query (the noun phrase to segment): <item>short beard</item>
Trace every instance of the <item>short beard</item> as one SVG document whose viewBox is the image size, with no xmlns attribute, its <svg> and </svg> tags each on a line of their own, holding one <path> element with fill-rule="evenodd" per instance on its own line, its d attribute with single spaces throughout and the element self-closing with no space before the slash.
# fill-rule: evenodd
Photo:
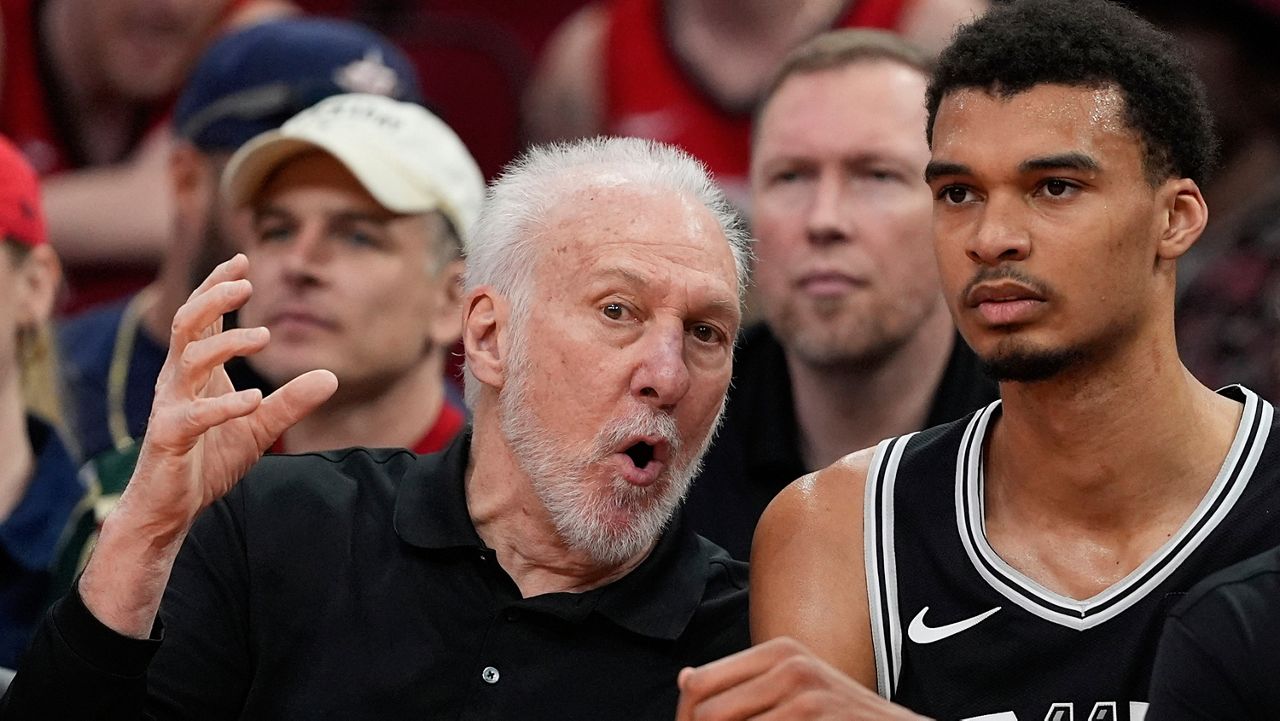
<svg viewBox="0 0 1280 721">
<path fill-rule="evenodd" d="M 1078 365 L 1084 359 L 1085 353 L 1080 348 L 1072 348 L 1049 350 L 1034 350 L 1022 348 L 1015 348 L 1010 351 L 998 352 L 990 358 L 980 358 L 982 369 L 991 378 L 998 382 L 1012 382 L 1031 383 L 1049 380 Z"/>
<path fill-rule="evenodd" d="M 217 203 L 211 200 L 210 204 L 209 217 L 201 232 L 200 244 L 195 253 L 189 273 L 190 288 L 195 289 L 220 264 L 233 256 L 236 252 L 228 235 L 229 230 L 223 227 L 219 217 Z"/>
<path fill-rule="evenodd" d="M 800 309 L 800 302 L 784 298 L 776 304 L 766 307 L 763 314 L 769 329 L 791 356 L 814 368 L 852 370 L 862 372 L 874 371 L 888 363 L 913 339 L 933 311 L 932 307 L 902 300 L 890 306 L 848 307 L 842 302 L 816 302 L 810 310 Z M 940 304 L 941 296 L 934 296 Z"/>
<path fill-rule="evenodd" d="M 714 426 L 694 453 L 688 453 L 673 416 L 644 406 L 633 415 L 608 422 L 591 440 L 569 444 L 544 428 L 528 403 L 529 378 L 523 343 L 516 338 L 508 365 L 509 375 L 499 395 L 499 420 L 504 435 L 520 468 L 525 472 L 563 542 L 604 567 L 619 566 L 647 551 L 662 533 L 686 495 L 714 434 Z M 670 446 L 670 457 L 662 474 L 650 487 L 634 487 L 621 477 L 611 477 L 603 485 L 591 477 L 592 467 L 601 467 L 621 444 L 634 436 L 650 436 L 663 439 Z M 615 521 L 620 515 L 628 519 L 623 524 Z"/>
</svg>

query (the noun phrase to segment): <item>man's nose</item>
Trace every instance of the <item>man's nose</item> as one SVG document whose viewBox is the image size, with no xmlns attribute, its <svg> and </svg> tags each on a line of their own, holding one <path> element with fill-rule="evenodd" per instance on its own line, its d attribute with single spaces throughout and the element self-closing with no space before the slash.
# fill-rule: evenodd
<svg viewBox="0 0 1280 721">
<path fill-rule="evenodd" d="M 848 239 L 849 233 L 844 220 L 844 205 L 845 199 L 842 195 L 842 181 L 831 173 L 822 173 L 816 178 L 806 220 L 806 234 L 811 244 L 822 245 L 841 242 Z"/>
<path fill-rule="evenodd" d="M 323 229 L 310 225 L 304 225 L 289 244 L 285 252 L 283 265 L 287 278 L 294 281 L 308 281 L 317 279 L 321 267 L 326 262 L 331 249 L 324 237 Z"/>
<path fill-rule="evenodd" d="M 985 265 L 997 265 L 1003 262 L 1024 260 L 1028 257 L 1031 249 L 1030 239 L 1024 223 L 1020 220 L 1024 207 L 1021 199 L 993 194 L 986 202 L 976 228 L 967 241 L 966 253 L 973 262 Z"/>
<path fill-rule="evenodd" d="M 664 323 L 656 323 L 647 330 L 641 341 L 640 354 L 631 381 L 631 392 L 638 398 L 657 409 L 669 411 L 686 395 L 690 386 L 690 377 L 685 358 L 685 343 L 686 335 L 682 324 L 677 321 L 668 321 Z"/>
</svg>

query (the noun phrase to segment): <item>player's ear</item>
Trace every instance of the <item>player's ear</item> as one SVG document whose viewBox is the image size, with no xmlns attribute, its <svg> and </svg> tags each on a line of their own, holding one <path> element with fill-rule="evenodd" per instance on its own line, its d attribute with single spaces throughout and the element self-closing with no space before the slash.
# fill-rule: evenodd
<svg viewBox="0 0 1280 721">
<path fill-rule="evenodd" d="M 1177 178 L 1165 182 L 1157 192 L 1159 230 L 1156 256 L 1164 260 L 1173 260 L 1183 256 L 1200 237 L 1207 223 L 1208 217 L 1207 205 L 1197 184 L 1189 178 Z"/>
</svg>

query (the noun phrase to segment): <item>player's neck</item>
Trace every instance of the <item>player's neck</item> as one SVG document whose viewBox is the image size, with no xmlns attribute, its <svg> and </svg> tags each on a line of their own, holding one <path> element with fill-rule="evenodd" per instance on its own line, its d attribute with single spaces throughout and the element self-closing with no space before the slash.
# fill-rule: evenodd
<svg viewBox="0 0 1280 721">
<path fill-rule="evenodd" d="M 793 404 L 805 463 L 809 470 L 817 470 L 827 466 L 842 456 L 874 445 L 883 439 L 921 429 L 925 423 L 955 343 L 955 330 L 945 305 L 940 303 L 908 340 L 891 355 L 876 363 L 813 366 L 788 353 L 788 369 L 792 387 Z"/>
<path fill-rule="evenodd" d="M 990 513 L 999 513 L 1004 504 L 1032 519 L 1038 516 L 1104 533 L 1111 529 L 1124 533 L 1151 518 L 1157 522 L 1165 508 L 1184 518 L 1213 481 L 1234 436 L 1241 410 L 1240 405 L 1205 388 L 1181 365 L 1171 338 L 1149 343 L 1131 343 L 1108 358 L 1102 367 L 1083 368 L 1040 383 L 1001 383 L 1002 414 L 989 436 L 986 454 Z"/>
<path fill-rule="evenodd" d="M 554 592 L 582 592 L 603 586 L 626 575 L 645 559 L 653 546 L 619 564 L 603 565 L 569 546 L 561 539 L 549 514 L 505 440 L 496 418 L 483 418 L 497 410 L 482 406 L 475 409 L 475 421 L 467 473 L 466 492 L 468 511 L 478 535 L 496 554 L 497 560 L 526 598 Z"/>
<path fill-rule="evenodd" d="M 433 357 L 418 365 L 413 371 L 386 383 L 371 383 L 359 389 L 339 387 L 333 398 L 288 430 L 283 437 L 284 451 L 292 453 L 305 452 L 351 446 L 390 447 L 413 447 L 436 422 L 443 404 L 444 396 L 442 359 Z"/>
</svg>

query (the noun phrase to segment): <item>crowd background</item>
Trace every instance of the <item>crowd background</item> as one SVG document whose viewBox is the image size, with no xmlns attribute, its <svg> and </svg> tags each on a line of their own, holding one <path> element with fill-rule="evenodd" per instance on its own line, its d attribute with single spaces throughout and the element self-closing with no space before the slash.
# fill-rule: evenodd
<svg viewBox="0 0 1280 721">
<path fill-rule="evenodd" d="M 347 19 L 370 27 L 399 47 L 417 71 L 424 103 L 456 131 L 489 180 L 530 143 L 597 133 L 637 133 L 680 144 L 712 166 L 750 219 L 749 197 L 743 189 L 754 104 L 778 59 L 805 38 L 843 24 L 899 30 L 923 47 L 935 50 L 946 42 L 952 25 L 981 9 L 982 2 L 898 1 L 596 0 L 96 0 L 92 5 L 68 0 L 3 0 L 4 34 L 0 127 L 41 175 L 49 237 L 66 273 L 54 320 L 62 323 L 134 293 L 156 277 L 174 212 L 163 186 L 174 101 L 201 52 L 223 32 L 279 17 L 309 15 Z M 1174 34 L 1189 52 L 1207 85 L 1221 141 L 1219 168 L 1204 191 L 1212 213 L 1209 230 L 1180 269 L 1178 332 L 1181 354 L 1194 374 L 1211 387 L 1239 381 L 1273 402 L 1280 401 L 1280 154 L 1280 57 L 1273 45 L 1280 32 L 1280 0 L 1129 0 L 1128 5 Z M 50 406 L 44 393 L 42 416 L 63 428 L 72 455 L 84 449 L 65 417 L 75 398 Z M 735 48 L 727 26 L 749 38 Z M 689 119 L 691 130 L 674 127 L 672 117 Z M 459 378 L 456 360 L 446 369 L 452 383 Z M 13 552 L 0 532 L 0 551 Z M 671 110 L 651 105 L 670 100 Z"/>
<path fill-rule="evenodd" d="M 573 0 L 521 3 L 504 0 L 292 0 L 230 4 L 265 7 L 226 22 L 253 22 L 282 14 L 301 13 L 349 19 L 375 29 L 400 47 L 418 70 L 427 105 L 459 133 L 487 178 L 492 178 L 531 141 L 581 136 L 588 131 L 622 134 L 635 131 L 684 145 L 711 165 L 746 167 L 746 146 L 736 138 L 728 147 L 708 139 L 720 126 L 680 133 L 633 117 L 582 122 L 570 97 L 582 66 L 599 75 L 637 78 L 633 83 L 655 82 L 674 104 L 686 101 L 661 84 L 672 68 L 646 69 L 644 62 L 664 61 L 695 78 L 689 86 L 735 135 L 748 126 L 756 87 L 735 88 L 736 96 L 705 83 L 672 46 L 642 57 L 619 57 L 616 50 L 590 64 L 583 50 L 565 46 L 582 43 L 582 27 L 611 9 L 644 19 L 637 8 L 663 3 Z M 1280 323 L 1275 266 L 1280 162 L 1280 62 L 1271 43 L 1280 29 L 1280 4 L 1270 0 L 1227 0 L 1221 3 L 1128 1 L 1131 7 L 1176 35 L 1185 45 L 1210 90 L 1216 125 L 1223 138 L 1220 165 L 1205 193 L 1215 214 L 1208 234 L 1181 270 L 1179 345 L 1190 368 L 1210 386 L 1241 381 L 1273 400 L 1280 394 L 1280 354 L 1271 341 Z M 159 263 L 158 223 L 146 217 L 171 211 L 159 197 L 144 203 L 133 185 L 127 207 L 115 197 L 84 196 L 66 167 L 43 174 L 51 236 L 69 277 L 60 305 L 63 316 L 139 288 Z M 22 97 L 11 78 L 5 87 L 7 105 L 0 126 L 41 170 L 45 147 L 23 142 L 13 103 L 39 102 L 36 96 Z M 156 158 L 154 132 L 136 138 L 117 163 L 80 161 L 81 169 L 147 164 Z M 109 226 L 123 216 L 148 228 L 126 227 L 117 231 L 134 239 L 118 247 L 114 229 L 82 220 L 83 199 L 105 205 L 95 212 L 110 216 Z M 148 107 L 166 107 L 185 77 L 175 70 L 160 94 L 151 89 Z M 949 23 L 936 23 L 918 32 L 917 43 L 936 48 L 949 34 Z M 937 13 L 962 19 L 973 4 L 938 3 Z M 220 0 L 154 3 L 188 13 L 194 6 L 225 4 Z M 892 26 L 895 6 L 910 6 L 899 1 L 886 3 L 885 17 L 854 21 Z M 148 2 L 117 0 L 135 13 L 146 14 Z M 819 15 L 809 35 L 834 22 Z M 213 29 L 190 42 L 205 43 L 220 30 Z M 667 8 L 701 4 L 713 8 L 718 3 L 666 3 Z M 847 3 L 829 0 L 824 4 L 840 12 Z M 18 37 L 6 42 L 6 53 L 16 52 Z M 778 17 L 793 3 L 774 3 Z M 635 27 L 636 35 L 654 34 L 653 28 Z M 76 120 L 92 126 L 92 111 Z M 608 64 L 625 65 L 628 72 L 611 71 Z M 31 6 L 27 0 L 6 5 Z"/>
</svg>

